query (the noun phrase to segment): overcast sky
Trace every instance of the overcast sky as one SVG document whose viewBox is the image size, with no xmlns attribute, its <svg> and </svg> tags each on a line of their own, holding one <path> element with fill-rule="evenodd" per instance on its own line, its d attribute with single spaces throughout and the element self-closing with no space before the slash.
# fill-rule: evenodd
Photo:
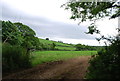
<svg viewBox="0 0 120 81">
<path fill-rule="evenodd" d="M 95 40 L 95 38 L 99 36 L 95 35 L 89 35 L 84 33 L 87 32 L 87 27 L 89 24 L 89 22 L 81 23 L 83 24 L 78 25 L 78 21 L 70 20 L 71 12 L 69 11 L 64 10 L 64 8 L 60 8 L 60 6 L 69 0 L 2 0 L 2 4 L 1 2 L 0 5 L 2 5 L 2 18 L 0 18 L 2 20 L 9 20 L 13 22 L 20 22 L 27 25 L 33 29 L 36 33 L 37 34 L 36 36 L 40 38 L 49 38 L 50 40 L 61 41 L 65 42 L 66 43 L 71 43 L 75 44 L 79 43 L 89 45 L 103 45 L 103 43 L 100 43 Z M 104 35 L 108 36 L 109 35 L 113 35 L 117 34 L 116 30 L 115 30 L 118 26 L 118 19 L 114 19 L 110 20 L 106 18 L 97 22 L 98 27 Z"/>
</svg>

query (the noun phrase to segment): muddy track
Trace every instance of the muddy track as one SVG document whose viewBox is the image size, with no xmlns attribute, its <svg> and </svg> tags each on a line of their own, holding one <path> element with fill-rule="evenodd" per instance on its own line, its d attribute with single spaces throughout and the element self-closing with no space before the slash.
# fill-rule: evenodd
<svg viewBox="0 0 120 81">
<path fill-rule="evenodd" d="M 81 56 L 79 57 L 63 61 L 48 62 L 48 63 L 41 64 L 33 68 L 29 69 L 16 73 L 11 74 L 5 77 L 2 78 L 5 79 L 84 79 L 85 74 L 87 70 L 88 64 L 89 66 L 88 62 L 90 58 L 90 56 Z"/>
</svg>

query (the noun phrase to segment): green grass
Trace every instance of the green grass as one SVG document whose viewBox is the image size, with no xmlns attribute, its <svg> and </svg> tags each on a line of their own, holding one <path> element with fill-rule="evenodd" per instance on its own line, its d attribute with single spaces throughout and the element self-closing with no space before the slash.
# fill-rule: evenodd
<svg viewBox="0 0 120 81">
<path fill-rule="evenodd" d="M 77 48 L 71 47 L 63 47 L 57 46 L 54 48 L 61 50 L 75 50 Z"/>
<path fill-rule="evenodd" d="M 39 39 L 39 40 L 41 43 L 49 45 L 50 44 L 54 43 L 56 46 L 55 48 L 59 50 L 66 50 L 73 51 L 77 48 L 74 47 L 74 45 L 67 44 L 54 41 L 42 39 Z"/>
<path fill-rule="evenodd" d="M 59 46 L 69 46 L 67 47 L 72 46 L 72 45 L 67 44 L 54 41 L 42 39 L 39 39 L 39 40 L 41 43 L 50 44 L 54 43 Z"/>
<path fill-rule="evenodd" d="M 47 62 L 55 61 L 60 60 L 64 60 L 77 57 L 80 56 L 87 56 L 97 54 L 97 51 L 38 51 L 34 52 L 31 54 L 32 58 L 32 65 L 35 66 L 35 65 Z"/>
</svg>

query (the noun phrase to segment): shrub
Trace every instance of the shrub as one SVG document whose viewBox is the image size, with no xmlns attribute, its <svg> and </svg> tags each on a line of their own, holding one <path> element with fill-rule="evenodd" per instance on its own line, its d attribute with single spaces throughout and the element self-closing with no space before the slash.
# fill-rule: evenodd
<svg viewBox="0 0 120 81">
<path fill-rule="evenodd" d="M 8 44 L 4 44 L 3 46 L 2 44 L 2 60 L 3 74 L 5 72 L 9 72 L 15 70 L 13 71 L 20 69 L 27 68 L 31 66 L 29 55 L 26 50 L 26 49 L 23 48 L 19 46 L 13 46 Z"/>
<path fill-rule="evenodd" d="M 112 41 L 112 44 L 99 52 L 97 53 L 100 55 L 94 58 L 90 61 L 90 65 L 88 69 L 89 71 L 86 76 L 87 79 L 120 79 L 119 74 L 120 76 L 120 62 L 119 64 L 120 60 L 120 39 L 118 38 L 115 39 L 110 41 Z"/>
<path fill-rule="evenodd" d="M 49 40 L 49 38 L 46 38 L 46 40 Z"/>
</svg>

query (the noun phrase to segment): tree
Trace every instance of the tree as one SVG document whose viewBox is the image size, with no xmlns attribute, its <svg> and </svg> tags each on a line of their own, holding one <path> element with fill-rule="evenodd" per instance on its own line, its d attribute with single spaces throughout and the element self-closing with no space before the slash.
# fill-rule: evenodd
<svg viewBox="0 0 120 81">
<path fill-rule="evenodd" d="M 52 43 L 52 48 L 54 51 L 56 44 L 55 43 Z"/>
<path fill-rule="evenodd" d="M 46 38 L 46 40 L 49 40 L 49 38 Z"/>
<path fill-rule="evenodd" d="M 39 47 L 39 39 L 36 37 L 34 36 L 36 35 L 34 31 L 29 27 L 28 26 L 18 22 L 17 23 L 13 23 L 9 21 L 2 21 L 2 42 L 5 43 L 7 42 L 8 43 L 12 45 L 18 45 L 24 47 L 28 50 L 33 49 L 35 49 Z"/>
<path fill-rule="evenodd" d="M 120 62 L 119 64 L 120 58 L 120 50 L 119 52 L 120 46 L 120 35 L 116 36 L 117 37 L 110 39 L 112 38 L 107 38 L 103 36 L 99 39 L 98 40 L 102 39 L 106 39 L 107 40 L 111 43 L 110 46 L 106 46 L 106 49 L 104 49 L 99 52 L 98 51 L 98 56 L 97 56 L 90 60 L 90 65 L 88 69 L 88 72 L 86 76 L 87 79 L 120 79 L 119 74 L 120 76 Z M 120 6 L 115 6 L 114 3 L 116 3 L 111 1 L 107 2 L 93 2 L 95 1 L 89 2 L 81 2 L 77 0 L 71 0 L 65 4 L 64 5 L 66 9 L 71 10 L 72 14 L 71 19 L 75 19 L 74 20 L 78 19 L 81 21 L 79 22 L 89 21 L 87 20 L 92 21 L 91 25 L 88 27 L 89 31 L 88 33 L 93 34 L 94 32 L 100 34 L 100 32 L 97 28 L 95 24 L 96 21 L 102 18 L 109 16 L 110 20 L 112 18 L 116 18 L 120 16 Z M 113 13 L 112 11 L 113 9 Z"/>
<path fill-rule="evenodd" d="M 70 10 L 72 13 L 72 15 L 70 19 L 74 19 L 74 20 L 78 19 L 80 20 L 79 24 L 80 23 L 88 20 L 93 22 L 91 24 L 88 28 L 89 28 L 89 32 L 87 33 L 93 34 L 94 32 L 96 33 L 100 33 L 99 29 L 98 31 L 96 26 L 95 23 L 97 20 L 105 17 L 108 16 L 111 18 L 115 18 L 119 16 L 120 14 L 120 6 L 113 6 L 114 3 L 116 3 L 111 1 L 107 2 L 95 2 L 94 0 L 90 0 L 93 2 L 81 2 L 77 0 L 70 0 L 70 1 L 63 5 L 61 6 L 65 6 L 65 9 Z M 113 13 L 112 11 L 113 9 Z"/>
<path fill-rule="evenodd" d="M 85 46 L 81 44 L 76 44 L 78 45 L 75 45 L 77 51 L 80 51 L 85 49 Z"/>
<path fill-rule="evenodd" d="M 16 25 L 21 33 L 22 31 L 22 36 L 26 37 L 27 36 L 35 36 L 36 35 L 34 31 L 28 26 L 18 22 L 13 24 L 15 24 L 15 27 Z"/>
<path fill-rule="evenodd" d="M 120 49 L 119 51 L 120 47 L 120 36 L 117 37 L 111 40 L 112 42 L 112 44 L 108 47 L 105 48 L 107 49 L 102 49 L 102 50 L 98 52 L 98 56 L 95 57 L 89 61 L 90 65 L 88 68 L 88 72 L 86 76 L 87 79 L 120 79 L 119 74 L 120 76 L 120 65 L 119 60 L 120 62 Z"/>
<path fill-rule="evenodd" d="M 58 41 L 59 43 L 63 43 L 63 41 Z"/>
<path fill-rule="evenodd" d="M 2 45 L 3 49 L 1 50 L 3 50 L 2 55 L 3 56 L 2 61 L 2 65 L 4 69 L 3 68 L 3 73 L 6 72 L 14 71 L 20 69 L 31 67 L 31 63 L 30 59 L 31 61 L 30 54 L 30 50 L 32 50 L 41 49 L 40 44 L 38 37 L 35 37 L 36 34 L 35 33 L 29 26 L 23 24 L 18 22 L 19 23 L 13 23 L 9 21 L 1 21 L 0 22 L 2 22 Z"/>
<path fill-rule="evenodd" d="M 17 28 L 18 26 L 18 28 L 22 35 L 24 39 L 23 43 L 21 45 L 26 48 L 27 48 L 27 50 L 35 49 L 39 47 L 40 43 L 39 45 L 39 40 L 36 36 L 35 38 L 36 33 L 29 27 L 28 26 L 18 22 L 16 23 L 14 23 Z"/>
<path fill-rule="evenodd" d="M 23 39 L 22 34 L 21 36 L 21 32 L 19 32 L 19 30 L 12 22 L 8 21 L 4 22 L 6 21 L 2 21 L 2 42 L 4 43 L 8 42 L 12 45 L 20 45 L 22 43 Z"/>
</svg>

